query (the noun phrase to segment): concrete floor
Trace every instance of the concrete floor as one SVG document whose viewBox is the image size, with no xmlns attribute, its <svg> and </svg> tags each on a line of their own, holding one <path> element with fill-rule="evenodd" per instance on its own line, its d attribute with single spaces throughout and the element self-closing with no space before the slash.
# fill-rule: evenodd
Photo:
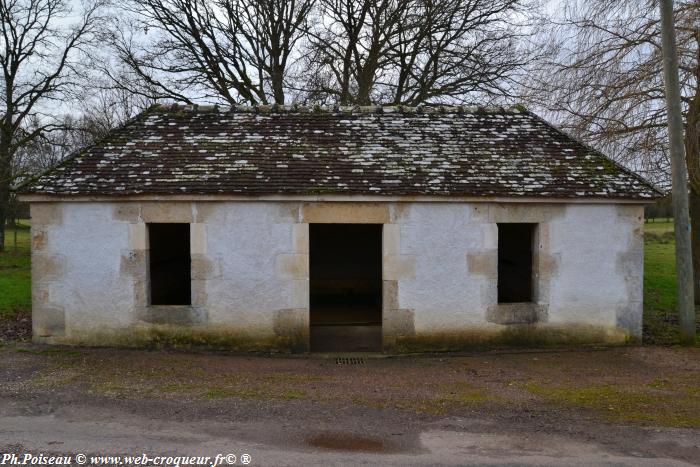
<svg viewBox="0 0 700 467">
<path fill-rule="evenodd" d="M 310 322 L 312 326 L 319 325 L 381 325 L 382 317 L 381 309 L 367 306 L 337 305 L 330 306 L 317 305 L 312 303 L 310 314 Z"/>
<path fill-rule="evenodd" d="M 376 352 L 381 351 L 382 341 L 382 330 L 381 325 L 316 325 L 310 327 L 310 343 L 312 352 Z"/>
</svg>

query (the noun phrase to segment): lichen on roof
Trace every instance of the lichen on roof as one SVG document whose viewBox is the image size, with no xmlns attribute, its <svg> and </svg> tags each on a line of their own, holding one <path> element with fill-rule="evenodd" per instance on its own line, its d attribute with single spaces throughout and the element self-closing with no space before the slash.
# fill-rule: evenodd
<svg viewBox="0 0 700 467">
<path fill-rule="evenodd" d="M 271 194 L 424 195 L 500 197 L 588 197 L 618 199 L 650 199 L 659 196 L 654 187 L 640 177 L 565 134 L 523 108 L 463 106 L 334 107 L 330 108 L 290 106 L 216 107 L 156 105 L 147 110 L 131 122 L 24 187 L 21 192 L 63 195 L 219 194 Z"/>
</svg>

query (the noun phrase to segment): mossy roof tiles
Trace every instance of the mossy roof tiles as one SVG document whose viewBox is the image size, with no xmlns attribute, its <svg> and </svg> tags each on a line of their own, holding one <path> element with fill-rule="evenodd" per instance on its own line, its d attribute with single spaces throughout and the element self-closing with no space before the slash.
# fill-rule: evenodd
<svg viewBox="0 0 700 467">
<path fill-rule="evenodd" d="M 22 188 L 23 193 L 70 195 L 207 194 L 251 194 L 442 195 L 497 197 L 588 197 L 618 199 L 652 199 L 659 195 L 655 188 L 639 176 L 565 134 L 532 113 L 517 109 L 454 106 L 420 107 L 338 107 L 334 108 L 154 106 L 89 148 L 83 150 Z"/>
</svg>

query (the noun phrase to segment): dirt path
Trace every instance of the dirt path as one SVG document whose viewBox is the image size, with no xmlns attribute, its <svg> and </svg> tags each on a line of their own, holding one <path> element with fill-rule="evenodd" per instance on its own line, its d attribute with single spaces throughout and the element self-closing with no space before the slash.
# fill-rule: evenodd
<svg viewBox="0 0 700 467">
<path fill-rule="evenodd" d="M 108 350 L 20 348 L 11 346 L 0 349 L 0 452 L 118 455 L 183 455 L 250 454 L 254 465 L 322 465 L 347 464 L 428 465 L 700 465 L 700 349 L 633 348 L 598 351 L 495 354 L 409 358 L 369 359 L 358 365 L 337 365 L 334 359 L 237 356 L 222 354 Z"/>
</svg>

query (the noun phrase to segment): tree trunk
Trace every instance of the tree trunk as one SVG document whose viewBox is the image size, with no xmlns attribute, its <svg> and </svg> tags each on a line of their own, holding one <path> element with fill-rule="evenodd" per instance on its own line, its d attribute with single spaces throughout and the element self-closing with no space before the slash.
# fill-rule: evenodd
<svg viewBox="0 0 700 467">
<path fill-rule="evenodd" d="M 689 205 L 690 212 L 692 233 L 691 238 L 692 258 L 694 277 L 694 282 L 695 302 L 696 306 L 700 305 L 700 193 L 691 188 L 690 193 L 690 207 Z"/>
<path fill-rule="evenodd" d="M 691 241 L 693 272 L 694 295 L 695 306 L 700 305 L 700 67 L 696 62 L 694 94 L 691 99 L 686 112 L 685 137 L 686 163 L 689 181 L 689 211 L 691 222 Z M 697 46 L 697 59 L 700 60 L 700 29 L 694 34 Z"/>
<path fill-rule="evenodd" d="M 5 252 L 5 234 L 6 222 L 9 211 L 9 189 L 10 191 L 9 177 L 6 182 L 3 178 L 2 174 L 0 174 L 0 252 Z"/>
<path fill-rule="evenodd" d="M 272 76 L 273 98 L 275 104 L 281 105 L 285 104 L 284 79 L 283 73 L 279 72 Z"/>
<path fill-rule="evenodd" d="M 695 298 L 695 304 L 700 306 L 700 81 L 696 83 L 695 93 L 689 104 L 686 113 L 685 134 L 686 165 L 688 174 L 690 191 L 689 196 L 689 207 L 691 222 L 691 242 Z M 700 31 L 697 36 L 700 46 Z M 700 80 L 700 66 L 697 71 Z M 697 56 L 700 60 L 700 48 Z"/>
<path fill-rule="evenodd" d="M 0 252 L 5 252 L 5 235 L 6 221 L 9 215 L 9 208 L 11 180 L 10 157 L 11 155 L 9 147 L 4 141 L 9 141 L 9 138 L 0 135 Z"/>
</svg>

